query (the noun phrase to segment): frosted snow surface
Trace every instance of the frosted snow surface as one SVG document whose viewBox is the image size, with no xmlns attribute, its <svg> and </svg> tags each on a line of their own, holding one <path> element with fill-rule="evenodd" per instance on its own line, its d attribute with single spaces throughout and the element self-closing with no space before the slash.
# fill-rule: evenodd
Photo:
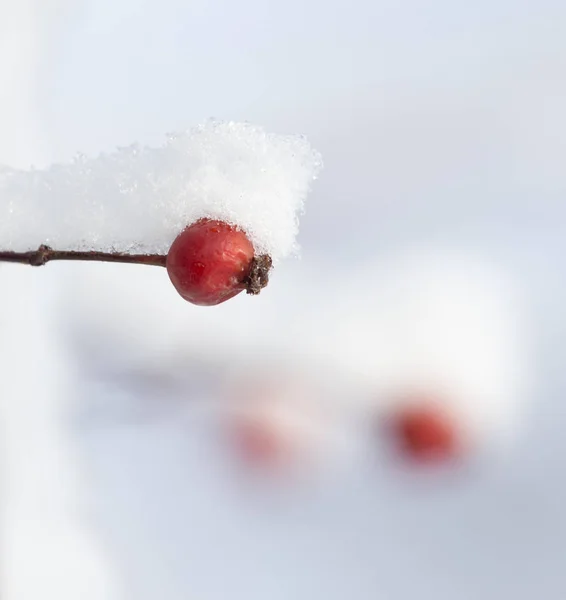
<svg viewBox="0 0 566 600">
<path fill-rule="evenodd" d="M 185 132 L 169 135 L 162 147 L 152 148 L 133 145 L 93 158 L 77 156 L 72 163 L 55 165 L 46 170 L 0 170 L 0 209 L 5 217 L 0 223 L 0 244 L 2 248 L 23 251 L 47 244 L 57 249 L 82 249 L 165 254 L 178 233 L 190 223 L 203 217 L 220 219 L 242 228 L 251 239 L 257 252 L 270 254 L 275 262 L 296 251 L 299 219 L 311 183 L 322 167 L 321 158 L 304 137 L 272 134 L 255 125 L 244 123 L 209 121 Z"/>
</svg>

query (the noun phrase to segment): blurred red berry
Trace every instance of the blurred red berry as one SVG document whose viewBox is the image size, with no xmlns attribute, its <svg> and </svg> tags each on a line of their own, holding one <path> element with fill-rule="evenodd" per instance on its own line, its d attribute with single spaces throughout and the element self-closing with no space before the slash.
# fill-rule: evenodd
<svg viewBox="0 0 566 600">
<path fill-rule="evenodd" d="M 269 470 L 277 470 L 285 465 L 291 458 L 292 450 L 290 446 L 291 442 L 286 437 L 284 433 L 266 419 L 248 417 L 237 420 L 232 429 L 232 434 L 238 456 L 251 466 Z"/>
<path fill-rule="evenodd" d="M 202 219 L 187 227 L 174 241 L 167 255 L 166 265 L 169 276 L 174 286 L 182 297 L 193 304 L 207 306 L 219 304 L 237 295 L 246 288 L 246 280 L 249 275 L 254 255 L 253 245 L 242 231 L 221 221 L 206 219 Z"/>
<path fill-rule="evenodd" d="M 390 423 L 391 431 L 403 453 L 411 458 L 420 462 L 442 462 L 456 458 L 460 450 L 460 441 L 454 420 L 448 413 L 437 407 L 429 405 L 412 405 L 402 407 L 391 416 Z"/>
</svg>

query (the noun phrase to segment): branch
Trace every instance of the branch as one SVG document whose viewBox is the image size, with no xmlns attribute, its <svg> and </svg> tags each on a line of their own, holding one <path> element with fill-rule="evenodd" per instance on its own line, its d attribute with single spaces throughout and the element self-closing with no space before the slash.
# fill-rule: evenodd
<svg viewBox="0 0 566 600">
<path fill-rule="evenodd" d="M 158 254 L 132 254 L 116 252 L 112 253 L 93 251 L 55 250 L 45 245 L 41 245 L 37 250 L 22 252 L 0 251 L 0 262 L 8 262 L 25 264 L 36 267 L 45 265 L 47 262 L 59 260 L 82 261 L 92 261 L 137 264 L 165 267 L 167 256 Z M 260 255 L 252 260 L 250 272 L 242 283 L 248 294 L 257 295 L 268 283 L 272 262 L 271 257 L 267 255 Z"/>
<path fill-rule="evenodd" d="M 42 266 L 51 261 L 60 260 L 87 261 L 96 261 L 121 263 L 140 264 L 166 267 L 166 255 L 152 254 L 131 254 L 116 252 L 112 253 L 93 251 L 55 250 L 45 245 L 41 245 L 37 250 L 24 252 L 0 251 L 0 261 L 27 264 L 31 266 Z"/>
</svg>

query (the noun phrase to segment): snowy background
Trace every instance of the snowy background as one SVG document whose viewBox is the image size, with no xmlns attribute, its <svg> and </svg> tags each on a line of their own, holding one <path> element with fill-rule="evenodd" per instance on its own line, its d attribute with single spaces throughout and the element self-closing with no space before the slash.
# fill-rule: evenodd
<svg viewBox="0 0 566 600">
<path fill-rule="evenodd" d="M 324 157 L 325 170 L 309 199 L 299 235 L 303 258 L 283 263 L 260 298 L 242 297 L 208 312 L 185 304 L 172 293 L 166 273 L 140 267 L 53 264 L 39 270 L 7 265 L 1 267 L 0 353 L 1 509 L 0 596 L 8 600 L 57 599 L 288 599 L 500 599 L 562 598 L 566 592 L 566 486 L 561 475 L 566 470 L 564 344 L 566 193 L 566 7 L 559 0 L 458 3 L 436 0 L 266 3 L 255 1 L 0 0 L 0 163 L 25 168 L 70 159 L 77 151 L 92 155 L 134 142 L 159 144 L 167 131 L 183 129 L 209 118 L 248 120 L 278 133 L 304 133 Z M 532 312 L 534 363 L 538 375 L 520 434 L 510 450 L 459 470 L 425 478 L 397 471 L 385 454 L 366 448 L 365 459 L 299 486 L 273 489 L 235 474 L 214 423 L 199 407 L 225 393 L 222 377 L 237 364 L 283 364 L 319 373 L 320 365 L 302 323 L 338 334 L 340 318 L 372 322 L 371 297 L 359 305 L 348 291 L 373 264 L 410 244 L 471 250 L 502 266 L 519 281 Z M 330 361 L 339 394 L 341 352 Z M 361 338 L 356 350 L 363 356 L 371 350 Z"/>
</svg>

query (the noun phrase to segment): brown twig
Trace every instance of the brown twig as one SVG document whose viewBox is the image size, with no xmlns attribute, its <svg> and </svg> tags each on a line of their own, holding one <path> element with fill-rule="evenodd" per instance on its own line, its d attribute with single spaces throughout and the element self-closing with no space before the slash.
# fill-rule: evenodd
<svg viewBox="0 0 566 600">
<path fill-rule="evenodd" d="M 45 265 L 47 262 L 60 260 L 77 261 L 92 261 L 137 264 L 166 267 L 166 255 L 154 254 L 132 254 L 117 252 L 83 251 L 67 250 L 55 250 L 45 245 L 41 245 L 37 250 L 21 252 L 7 251 L 0 251 L 0 262 L 8 262 L 24 264 L 36 267 Z M 267 255 L 261 255 L 253 259 L 250 271 L 243 283 L 248 294 L 257 295 L 268 283 L 270 271 L 272 267 L 271 257 Z"/>
<path fill-rule="evenodd" d="M 22 252 L 4 251 L 0 251 L 0 261 L 27 264 L 31 266 L 42 266 L 51 261 L 60 260 L 85 261 L 93 261 L 140 264 L 165 267 L 166 263 L 166 256 L 157 254 L 131 254 L 116 252 L 111 253 L 107 252 L 91 251 L 59 250 L 55 250 L 45 245 L 41 245 L 37 250 Z"/>
</svg>

